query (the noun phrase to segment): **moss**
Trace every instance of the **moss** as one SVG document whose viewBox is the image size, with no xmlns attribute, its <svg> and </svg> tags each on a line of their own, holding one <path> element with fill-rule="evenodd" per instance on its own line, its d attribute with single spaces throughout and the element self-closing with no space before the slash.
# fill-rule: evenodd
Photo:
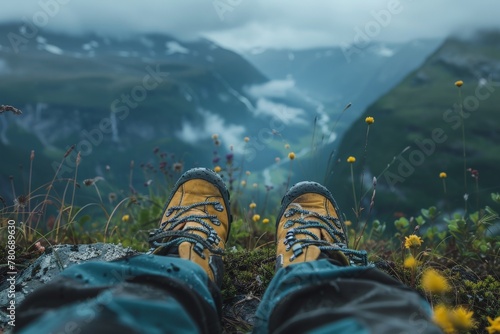
<svg viewBox="0 0 500 334">
<path fill-rule="evenodd" d="M 458 303 L 471 306 L 474 311 L 475 317 L 485 324 L 487 324 L 486 317 L 494 318 L 498 316 L 498 310 L 500 310 L 500 281 L 492 276 L 488 275 L 484 279 L 474 282 L 467 280 L 462 282 L 462 284 L 458 287 L 457 292 Z"/>
<path fill-rule="evenodd" d="M 247 251 L 249 250 L 245 250 L 233 252 L 228 252 L 224 260 L 225 264 L 225 272 L 222 289 L 223 302 L 227 302 L 231 300 L 236 296 L 241 295 L 245 295 L 262 296 L 266 288 L 274 275 L 275 255 L 275 251 L 274 247 L 268 247 Z"/>
</svg>

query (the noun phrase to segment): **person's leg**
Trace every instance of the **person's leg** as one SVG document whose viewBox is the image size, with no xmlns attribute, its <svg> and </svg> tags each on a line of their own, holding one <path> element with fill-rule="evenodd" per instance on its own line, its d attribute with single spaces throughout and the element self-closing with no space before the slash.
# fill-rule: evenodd
<svg viewBox="0 0 500 334">
<path fill-rule="evenodd" d="M 306 333 L 441 333 L 440 329 L 432 323 L 430 306 L 417 293 L 375 268 L 366 266 L 366 253 L 348 249 L 346 231 L 341 216 L 333 198 L 328 190 L 317 183 L 303 182 L 292 187 L 282 200 L 282 207 L 277 219 L 277 272 L 266 292 L 256 314 L 255 333 L 283 333 L 291 331 Z M 362 266 L 355 266 L 352 262 L 361 262 Z"/>
<path fill-rule="evenodd" d="M 151 238 L 152 248 L 151 254 L 144 254 L 109 262 L 89 262 L 67 268 L 61 275 L 46 286 L 28 296 L 18 310 L 18 325 L 15 330 L 25 333 L 162 333 L 166 332 L 179 333 L 220 333 L 220 284 L 223 274 L 222 255 L 229 232 L 231 217 L 229 210 L 229 194 L 219 176 L 207 169 L 192 169 L 180 177 L 168 201 L 158 229 Z"/>
<path fill-rule="evenodd" d="M 19 309 L 16 330 L 26 333 L 93 333 L 121 331 L 127 333 L 194 332 L 219 332 L 219 323 L 213 319 L 219 319 L 220 301 L 218 289 L 214 283 L 209 280 L 205 271 L 195 263 L 178 258 L 143 254 L 111 262 L 89 262 L 69 267 L 50 283 L 29 295 Z"/>
</svg>

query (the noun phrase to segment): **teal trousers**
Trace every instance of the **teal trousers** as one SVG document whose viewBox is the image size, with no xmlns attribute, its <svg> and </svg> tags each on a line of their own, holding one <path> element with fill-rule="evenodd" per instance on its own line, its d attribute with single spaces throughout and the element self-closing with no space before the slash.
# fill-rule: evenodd
<svg viewBox="0 0 500 334">
<path fill-rule="evenodd" d="M 220 333 L 221 303 L 220 292 L 198 265 L 180 258 L 151 255 L 140 255 L 109 262 L 89 262 L 69 267 L 47 285 L 30 294 L 18 309 L 18 319 L 15 332 L 26 333 L 200 333 Z M 287 266 L 278 271 L 269 286 L 256 312 L 254 333 L 442 333 L 430 320 L 431 310 L 427 302 L 415 292 L 375 268 L 367 267 L 340 267 L 326 259 Z"/>
</svg>

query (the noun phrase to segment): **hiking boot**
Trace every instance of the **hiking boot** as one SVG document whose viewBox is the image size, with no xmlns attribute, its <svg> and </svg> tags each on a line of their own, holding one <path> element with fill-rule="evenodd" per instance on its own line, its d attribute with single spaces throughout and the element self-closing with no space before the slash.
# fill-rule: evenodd
<svg viewBox="0 0 500 334">
<path fill-rule="evenodd" d="M 176 183 L 164 210 L 159 229 L 152 233 L 149 240 L 152 247 L 151 253 L 158 255 L 177 256 L 197 263 L 206 271 L 210 279 L 220 287 L 222 282 L 223 268 L 222 257 L 229 234 L 232 217 L 229 211 L 229 193 L 222 179 L 211 170 L 203 168 L 194 168 L 184 173 Z"/>
<path fill-rule="evenodd" d="M 338 265 L 349 266 L 352 262 L 366 262 L 366 253 L 361 251 L 348 250 L 347 230 L 334 199 L 328 189 L 316 182 L 300 182 L 289 189 L 281 201 L 282 206 L 277 218 L 277 253 L 276 270 L 291 264 L 329 258 Z"/>
</svg>

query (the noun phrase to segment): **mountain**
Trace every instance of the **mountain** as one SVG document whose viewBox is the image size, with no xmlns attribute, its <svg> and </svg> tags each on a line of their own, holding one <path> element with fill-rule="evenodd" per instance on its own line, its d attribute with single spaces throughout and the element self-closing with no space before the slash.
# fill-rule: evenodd
<svg viewBox="0 0 500 334">
<path fill-rule="evenodd" d="M 416 40 L 399 43 L 379 43 L 374 41 L 362 48 L 354 46 L 347 46 L 298 50 L 253 49 L 244 54 L 247 59 L 266 75 L 272 79 L 293 81 L 301 92 L 315 100 L 340 111 L 347 103 L 351 102 L 353 112 L 346 113 L 342 121 L 348 125 L 354 121 L 365 108 L 397 84 L 408 74 L 423 63 L 426 58 L 439 47 L 442 42 L 439 38 L 431 40 Z"/>
<path fill-rule="evenodd" d="M 417 69 L 404 78 L 401 83 L 370 106 L 346 133 L 336 153 L 328 186 L 335 191 L 339 204 L 343 207 L 353 207 L 350 167 L 346 160 L 349 155 L 358 158 L 353 166 L 359 195 L 359 176 L 364 175 L 364 185 L 368 188 L 372 187 L 372 176 L 379 176 L 376 188 L 375 209 L 380 216 L 392 217 L 393 213 L 411 215 L 418 214 L 418 209 L 437 205 L 443 212 L 464 208 L 464 194 L 468 194 L 468 209 L 473 210 L 491 203 L 490 193 L 500 191 L 500 184 L 498 144 L 500 140 L 500 32 L 482 32 L 469 39 L 449 38 Z M 464 181 L 464 169 L 462 131 L 462 118 L 464 123 L 466 168 L 478 171 L 478 178 L 469 170 Z M 370 127 L 365 160 L 364 155 L 367 127 L 363 119 L 368 116 L 374 117 L 375 123 Z M 464 81 L 459 100 L 459 89 L 453 84 L 460 79 Z M 443 180 L 438 177 L 441 172 L 447 173 L 445 194 Z M 371 189 L 364 189 L 367 193 L 365 204 L 371 197 Z M 459 102 L 463 101 L 463 117 Z"/>
<path fill-rule="evenodd" d="M 5 198 L 12 194 L 8 175 L 14 175 L 15 180 L 26 179 L 31 149 L 35 150 L 35 180 L 49 181 L 69 147 L 75 145 L 74 150 L 60 169 L 59 178 L 73 177 L 77 151 L 81 151 L 81 170 L 78 175 L 83 179 L 104 176 L 116 179 L 127 185 L 131 159 L 138 166 L 156 166 L 160 160 L 167 160 L 163 166 L 170 175 L 175 162 L 188 166 L 211 166 L 216 153 L 222 159 L 232 146 L 235 153 L 244 154 L 248 168 L 259 169 L 273 163 L 276 156 L 285 156 L 283 145 L 284 138 L 292 145 L 300 142 L 310 135 L 310 127 L 315 117 L 329 118 L 324 111 L 317 111 L 314 104 L 304 99 L 291 87 L 278 87 L 240 55 L 222 48 L 208 40 L 181 41 L 171 36 L 160 34 L 145 34 L 121 39 L 91 34 L 75 36 L 40 30 L 33 31 L 28 27 L 16 24 L 0 25 L 0 103 L 15 106 L 23 111 L 22 115 L 0 114 L 0 149 L 5 159 L 0 168 L 1 176 L 0 189 Z M 216 146 L 211 138 L 213 133 L 218 133 L 220 146 Z M 135 182 L 141 185 L 145 181 L 138 171 Z M 243 139 L 246 135 L 252 139 L 247 144 Z M 19 163 L 24 166 L 22 172 L 18 169 Z"/>
</svg>

